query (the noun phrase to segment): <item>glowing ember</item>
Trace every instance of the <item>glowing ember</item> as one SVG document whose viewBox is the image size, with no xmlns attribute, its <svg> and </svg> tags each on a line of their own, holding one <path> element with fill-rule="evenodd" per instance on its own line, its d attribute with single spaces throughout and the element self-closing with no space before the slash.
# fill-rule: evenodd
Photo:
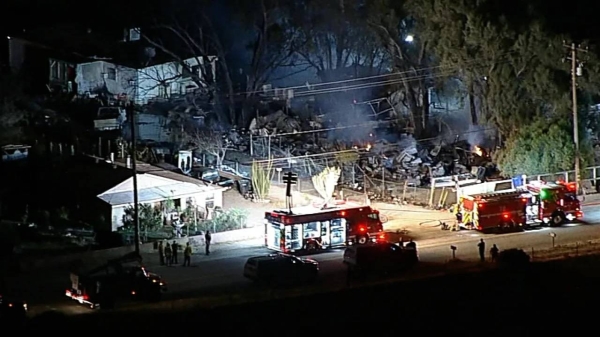
<svg viewBox="0 0 600 337">
<path fill-rule="evenodd" d="M 474 146 L 473 153 L 477 154 L 478 156 L 482 157 L 484 156 L 484 152 L 483 151 L 480 147 L 476 146 Z"/>
</svg>

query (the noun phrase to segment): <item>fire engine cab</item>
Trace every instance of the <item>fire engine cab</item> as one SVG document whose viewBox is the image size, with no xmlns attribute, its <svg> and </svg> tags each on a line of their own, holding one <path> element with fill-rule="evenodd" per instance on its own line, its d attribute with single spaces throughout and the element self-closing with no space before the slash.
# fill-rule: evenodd
<svg viewBox="0 0 600 337">
<path fill-rule="evenodd" d="M 456 211 L 462 216 L 461 226 L 468 228 L 486 232 L 491 231 L 507 231 L 542 225 L 553 226 L 563 225 L 567 221 L 573 221 L 579 219 L 583 216 L 575 191 L 575 184 L 538 182 L 536 181 L 517 189 L 500 192 L 485 193 L 461 197 Z"/>
</svg>

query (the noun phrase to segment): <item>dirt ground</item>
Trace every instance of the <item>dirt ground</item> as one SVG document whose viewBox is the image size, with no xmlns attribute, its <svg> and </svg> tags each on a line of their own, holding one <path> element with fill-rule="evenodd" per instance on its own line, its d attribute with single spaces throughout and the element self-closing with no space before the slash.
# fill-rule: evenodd
<svg viewBox="0 0 600 337">
<path fill-rule="evenodd" d="M 429 239 L 451 235 L 452 232 L 446 231 L 442 231 L 440 226 L 443 221 L 449 224 L 454 222 L 454 217 L 449 211 L 427 209 L 419 206 L 409 205 L 399 205 L 384 203 L 373 203 L 372 206 L 381 212 L 383 221 L 387 220 L 384 224 L 384 228 L 386 232 L 390 233 L 390 240 L 399 239 L 400 236 L 417 240 L 425 238 Z"/>
<path fill-rule="evenodd" d="M 387 220 L 384 224 L 385 231 L 391 234 L 390 239 L 395 239 L 395 236 L 416 239 L 438 237 L 450 235 L 451 233 L 447 231 L 442 231 L 440 226 L 441 222 L 451 223 L 454 221 L 454 217 L 450 212 L 441 210 L 432 210 L 420 206 L 410 205 L 399 205 L 387 203 L 374 202 L 370 205 L 380 211 L 383 216 L 382 219 Z M 322 199 L 309 194 L 294 192 L 293 195 L 294 205 L 306 205 Z M 271 191 L 271 199 L 281 201 L 285 195 L 285 188 L 277 186 L 272 186 Z M 285 207 L 283 204 L 278 207 Z"/>
</svg>

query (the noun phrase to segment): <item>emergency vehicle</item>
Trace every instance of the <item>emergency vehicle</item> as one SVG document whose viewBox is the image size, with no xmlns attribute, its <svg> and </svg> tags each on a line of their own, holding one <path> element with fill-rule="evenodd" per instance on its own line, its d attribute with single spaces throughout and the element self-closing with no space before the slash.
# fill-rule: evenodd
<svg viewBox="0 0 600 337">
<path fill-rule="evenodd" d="M 518 189 L 499 192 L 484 193 L 461 197 L 457 209 L 462 217 L 462 226 L 481 231 L 500 231 L 513 230 L 543 225 L 552 226 L 558 226 L 563 224 L 567 221 L 572 221 L 582 218 L 583 214 L 575 192 L 576 186 L 572 184 L 560 183 L 548 183 L 535 181 Z"/>
<path fill-rule="evenodd" d="M 308 207 L 293 209 L 291 213 L 287 211 L 274 211 L 265 213 L 265 246 L 270 249 L 284 253 L 319 250 L 346 246 L 354 244 L 364 244 L 385 239 L 382 222 L 378 211 L 368 206 L 356 206 L 349 204 L 342 203 L 332 207 L 324 209 L 316 207 Z"/>
<path fill-rule="evenodd" d="M 141 266 L 141 256 L 135 253 L 130 253 L 121 257 L 107 261 L 108 262 L 83 272 L 79 271 L 73 271 L 70 276 L 71 280 L 71 287 L 65 291 L 65 295 L 70 298 L 93 309 L 104 307 L 109 308 L 114 305 L 114 300 L 118 298 L 122 299 L 126 298 L 150 300 L 159 300 L 163 291 L 166 291 L 166 285 L 160 276 L 149 272 Z"/>
</svg>

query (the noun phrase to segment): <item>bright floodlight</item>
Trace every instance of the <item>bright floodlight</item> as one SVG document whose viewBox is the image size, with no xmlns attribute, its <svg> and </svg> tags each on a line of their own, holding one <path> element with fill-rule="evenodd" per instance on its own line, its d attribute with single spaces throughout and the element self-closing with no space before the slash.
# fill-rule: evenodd
<svg viewBox="0 0 600 337">
<path fill-rule="evenodd" d="M 414 39 L 413 35 L 408 35 L 405 37 L 405 41 L 410 43 L 411 42 L 415 41 L 414 40 Z"/>
</svg>

